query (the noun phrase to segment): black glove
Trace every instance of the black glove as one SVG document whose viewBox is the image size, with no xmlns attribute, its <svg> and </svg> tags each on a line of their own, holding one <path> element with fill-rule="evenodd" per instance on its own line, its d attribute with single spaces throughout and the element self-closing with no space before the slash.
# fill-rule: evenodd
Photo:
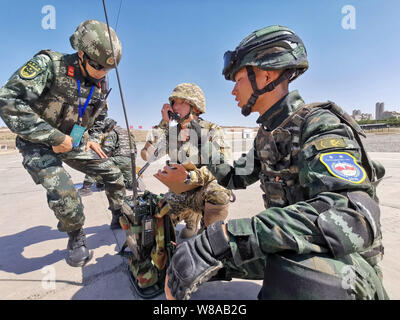
<svg viewBox="0 0 400 320">
<path fill-rule="evenodd" d="M 177 248 L 172 258 L 167 271 L 168 278 L 168 285 L 173 296 L 179 300 L 188 300 L 191 294 L 197 290 L 199 285 L 207 281 L 219 271 L 223 266 L 220 260 L 231 254 L 229 243 L 225 236 L 222 226 L 223 221 L 217 221 L 211 225 L 201 234 L 180 244 Z"/>
</svg>

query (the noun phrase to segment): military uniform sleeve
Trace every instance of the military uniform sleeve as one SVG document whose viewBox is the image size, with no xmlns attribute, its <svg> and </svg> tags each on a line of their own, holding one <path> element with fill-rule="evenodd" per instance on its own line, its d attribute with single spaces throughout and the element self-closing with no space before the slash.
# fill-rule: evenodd
<svg viewBox="0 0 400 320">
<path fill-rule="evenodd" d="M 259 175 L 261 167 L 260 161 L 257 155 L 255 144 L 247 154 L 242 154 L 242 157 L 233 162 L 233 166 L 229 165 L 223 155 L 220 159 L 211 159 L 207 167 L 217 180 L 219 184 L 229 189 L 243 189 L 259 180 Z"/>
<path fill-rule="evenodd" d="M 53 127 L 38 115 L 31 106 L 46 90 L 50 88 L 53 78 L 53 67 L 51 59 L 45 55 L 37 55 L 28 62 L 13 75 L 0 90 L 0 115 L 10 130 L 25 139 L 35 143 L 42 143 L 51 146 L 55 146 L 61 144 L 65 138 L 65 134 Z"/>
<path fill-rule="evenodd" d="M 161 120 L 161 122 L 157 125 L 152 130 L 149 134 L 146 140 L 146 142 L 148 142 L 154 146 L 158 143 L 157 142 L 162 135 L 165 134 L 168 129 L 168 124 Z"/>
<path fill-rule="evenodd" d="M 300 183 L 308 195 L 308 200 L 304 202 L 299 202 L 284 208 L 270 208 L 250 219 L 241 219 L 228 221 L 228 230 L 233 256 L 235 263 L 240 264 L 269 253 L 274 253 L 285 250 L 291 250 L 300 254 L 312 252 L 331 252 L 336 258 L 355 252 L 361 252 L 370 247 L 380 232 L 378 204 L 368 194 L 372 186 L 362 170 L 355 175 L 351 170 L 361 168 L 360 161 L 360 148 L 355 140 L 351 129 L 340 121 L 337 117 L 327 110 L 320 110 L 307 119 L 301 143 L 299 167 Z M 354 156 L 355 162 L 337 161 L 327 165 L 322 162 L 324 156 L 331 153 L 338 156 L 348 154 Z M 335 176 L 334 163 L 339 168 L 347 163 L 350 173 Z"/>
<path fill-rule="evenodd" d="M 118 140 L 117 133 L 113 130 L 108 134 L 106 135 L 102 144 L 102 148 L 107 155 L 107 156 L 111 157 L 113 154 L 113 152 L 116 148 Z"/>
</svg>

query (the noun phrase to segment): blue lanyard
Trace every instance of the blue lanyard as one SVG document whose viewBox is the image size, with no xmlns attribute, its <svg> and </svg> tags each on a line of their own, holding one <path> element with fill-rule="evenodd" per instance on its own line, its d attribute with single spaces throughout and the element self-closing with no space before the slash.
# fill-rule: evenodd
<svg viewBox="0 0 400 320">
<path fill-rule="evenodd" d="M 81 80 L 77 79 L 78 90 L 79 100 L 79 125 L 82 121 L 82 118 L 91 99 L 93 93 L 94 87 L 94 85 L 93 85 L 84 105 L 82 109 L 81 100 L 81 92 L 80 81 Z"/>
</svg>

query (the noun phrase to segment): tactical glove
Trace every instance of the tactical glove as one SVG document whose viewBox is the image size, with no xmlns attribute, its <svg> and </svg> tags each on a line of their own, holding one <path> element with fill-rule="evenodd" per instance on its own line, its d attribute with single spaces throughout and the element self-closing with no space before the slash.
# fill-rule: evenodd
<svg viewBox="0 0 400 320">
<path fill-rule="evenodd" d="M 167 271 L 168 277 L 168 285 L 173 296 L 179 300 L 188 300 L 193 292 L 197 290 L 200 284 L 206 282 L 213 276 L 224 266 L 220 260 L 231 254 L 229 243 L 225 236 L 222 226 L 223 221 L 217 221 L 211 225 L 201 234 L 180 244 L 177 248 L 172 258 Z"/>
</svg>

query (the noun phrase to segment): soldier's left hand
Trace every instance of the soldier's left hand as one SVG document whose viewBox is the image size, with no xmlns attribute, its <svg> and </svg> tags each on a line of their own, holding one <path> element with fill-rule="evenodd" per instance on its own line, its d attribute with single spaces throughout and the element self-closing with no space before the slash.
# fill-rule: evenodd
<svg viewBox="0 0 400 320">
<path fill-rule="evenodd" d="M 164 291 L 167 299 L 172 299 L 185 300 L 189 299 L 192 293 L 196 291 L 201 284 L 208 281 L 212 277 L 217 274 L 219 269 L 223 268 L 223 264 L 220 260 L 230 254 L 230 246 L 227 237 L 226 230 L 221 220 L 209 225 L 203 233 L 178 245 L 176 251 L 172 257 L 170 264 L 167 270 L 167 274 Z"/>
<path fill-rule="evenodd" d="M 163 170 L 164 171 L 158 170 L 158 171 L 157 175 L 161 176 L 164 182 L 182 182 L 182 184 L 187 177 L 188 173 L 186 169 L 181 165 L 177 164 L 171 164 L 171 168 L 170 166 L 165 166 Z"/>
<path fill-rule="evenodd" d="M 108 158 L 104 151 L 102 150 L 101 146 L 97 143 L 92 141 L 88 141 L 86 145 L 86 151 L 89 151 L 89 149 L 92 149 L 99 157 L 103 159 Z"/>
</svg>

